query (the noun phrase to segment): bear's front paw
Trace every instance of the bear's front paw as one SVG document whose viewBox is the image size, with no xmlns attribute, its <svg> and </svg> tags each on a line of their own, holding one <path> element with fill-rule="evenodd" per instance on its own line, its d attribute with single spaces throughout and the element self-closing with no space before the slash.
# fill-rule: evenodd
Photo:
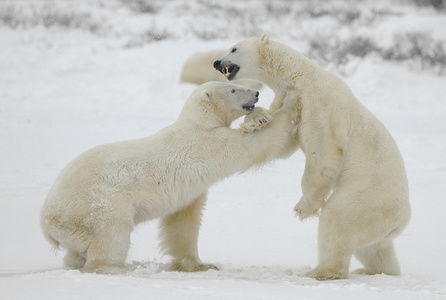
<svg viewBox="0 0 446 300">
<path fill-rule="evenodd" d="M 270 122 L 272 119 L 271 115 L 268 112 L 265 108 L 260 107 L 256 107 L 253 112 L 252 112 L 245 117 L 244 121 L 245 122 L 240 125 L 241 130 L 245 132 L 252 132 L 260 129 L 266 126 L 266 124 Z"/>
<path fill-rule="evenodd" d="M 301 220 L 303 220 L 309 217 L 316 216 L 318 215 L 318 211 L 320 207 L 321 206 L 315 205 L 310 201 L 306 200 L 303 196 L 300 201 L 296 204 L 294 208 L 296 218 L 297 216 Z"/>
</svg>

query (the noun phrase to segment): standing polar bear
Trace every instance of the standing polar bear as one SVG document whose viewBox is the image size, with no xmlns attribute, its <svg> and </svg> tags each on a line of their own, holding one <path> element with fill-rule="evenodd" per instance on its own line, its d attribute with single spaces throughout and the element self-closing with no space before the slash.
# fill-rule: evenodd
<svg viewBox="0 0 446 300">
<path fill-rule="evenodd" d="M 410 212 L 407 177 L 403 160 L 395 142 L 383 124 L 356 99 L 347 85 L 337 76 L 322 69 L 293 49 L 283 44 L 269 40 L 267 34 L 259 38 L 252 38 L 235 45 L 226 56 L 214 63 L 214 67 L 231 79 L 250 78 L 258 80 L 274 90 L 275 97 L 270 109 L 270 113 L 280 109 L 284 102 L 294 102 L 299 111 L 298 137 L 299 145 L 307 157 L 302 182 L 302 197 L 295 207 L 296 214 L 302 220 L 311 216 L 317 216 L 320 208 L 318 237 L 319 259 L 318 265 L 304 276 L 322 280 L 348 278 L 351 255 L 355 255 L 365 268 L 355 271 L 361 274 L 375 274 L 382 273 L 394 275 L 400 274 L 400 269 L 394 249 L 393 239 L 400 234 L 409 222 Z"/>
<path fill-rule="evenodd" d="M 64 168 L 56 180 L 46 199 L 41 212 L 41 226 L 48 241 L 55 247 L 67 249 L 64 261 L 65 267 L 81 269 L 85 272 L 110 273 L 122 273 L 127 271 L 124 265 L 130 243 L 130 234 L 136 224 L 156 218 L 161 218 L 161 247 L 164 253 L 173 257 L 172 266 L 173 270 L 190 271 L 207 270 L 216 266 L 202 263 L 198 256 L 197 243 L 202 210 L 205 204 L 207 191 L 210 186 L 223 178 L 278 157 L 294 138 L 297 120 L 292 106 L 274 113 L 274 121 L 270 121 L 265 109 L 255 108 L 259 92 L 229 83 L 211 82 L 200 86 L 194 91 L 186 103 L 177 121 L 150 137 L 98 146 L 77 157 Z M 245 119 L 244 131 L 229 128 L 232 121 L 251 112 Z M 261 130 L 253 131 L 264 126 L 265 120 L 268 124 Z M 255 122 L 260 119 L 263 124 Z"/>
</svg>

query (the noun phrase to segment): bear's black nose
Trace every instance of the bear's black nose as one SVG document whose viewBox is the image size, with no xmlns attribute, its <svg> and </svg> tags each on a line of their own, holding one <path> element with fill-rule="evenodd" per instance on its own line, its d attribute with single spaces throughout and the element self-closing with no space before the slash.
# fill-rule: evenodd
<svg viewBox="0 0 446 300">
<path fill-rule="evenodd" d="M 259 92 L 257 90 L 256 97 L 260 96 L 259 95 Z"/>
<path fill-rule="evenodd" d="M 221 60 L 216 60 L 213 65 L 214 68 L 218 70 L 219 68 L 220 62 L 221 64 Z"/>
</svg>

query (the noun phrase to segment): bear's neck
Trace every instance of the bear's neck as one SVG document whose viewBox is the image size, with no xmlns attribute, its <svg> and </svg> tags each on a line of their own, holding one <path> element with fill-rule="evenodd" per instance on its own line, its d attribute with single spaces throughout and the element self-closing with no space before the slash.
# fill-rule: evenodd
<svg viewBox="0 0 446 300">
<path fill-rule="evenodd" d="M 258 76 L 256 79 L 264 83 L 275 91 L 282 91 L 291 88 L 296 88 L 303 92 L 310 82 L 314 82 L 320 69 L 318 66 L 295 50 L 283 44 L 274 41 L 270 41 L 265 47 L 258 48 L 260 60 Z"/>
<path fill-rule="evenodd" d="M 213 104 L 202 101 L 199 105 L 190 107 L 186 105 L 181 112 L 177 122 L 182 122 L 184 121 L 189 124 L 194 124 L 202 128 L 206 128 L 211 129 L 222 127 L 229 127 L 233 121 L 231 120 L 220 117 L 215 111 L 217 109 L 211 105 Z"/>
</svg>

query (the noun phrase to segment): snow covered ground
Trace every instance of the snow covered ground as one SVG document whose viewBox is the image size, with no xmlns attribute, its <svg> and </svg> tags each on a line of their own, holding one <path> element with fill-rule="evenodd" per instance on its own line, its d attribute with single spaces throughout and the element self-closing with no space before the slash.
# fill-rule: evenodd
<svg viewBox="0 0 446 300">
<path fill-rule="evenodd" d="M 164 271 L 169 258 L 160 256 L 157 246 L 157 221 L 145 224 L 134 230 L 128 263 L 137 269 L 126 276 L 104 276 L 63 269 L 63 252 L 54 254 L 42 236 L 39 225 L 40 208 L 50 187 L 61 168 L 79 153 L 98 144 L 147 136 L 172 123 L 195 85 L 177 82 L 183 62 L 194 52 L 229 47 L 240 40 L 240 36 L 219 38 L 206 41 L 195 36 L 180 22 L 172 22 L 172 13 L 182 5 L 180 1 L 169 1 L 172 10 L 165 9 L 155 16 L 138 14 L 125 8 L 120 1 L 96 1 L 89 11 L 103 23 L 104 33 L 93 33 L 91 29 L 36 26 L 18 27 L 0 26 L 0 299 L 306 299 L 446 299 L 446 199 L 446 78 L 428 70 L 420 70 L 407 63 L 388 62 L 373 56 L 350 61 L 345 79 L 359 98 L 388 128 L 398 143 L 406 163 L 410 184 L 413 214 L 410 224 L 396 242 L 403 275 L 395 277 L 383 275 L 370 276 L 353 275 L 347 280 L 322 282 L 297 276 L 317 264 L 317 219 L 301 222 L 294 218 L 292 208 L 301 196 L 300 183 L 304 165 L 304 157 L 301 151 L 285 161 L 278 161 L 259 170 L 231 177 L 211 189 L 200 235 L 199 252 L 203 261 L 216 263 L 222 270 L 197 273 L 181 273 Z M 446 16 L 432 10 L 405 6 L 397 13 L 362 31 L 379 39 L 406 28 L 415 27 L 430 31 L 434 37 L 445 40 Z M 281 31 L 285 26 L 272 19 L 260 28 L 271 31 L 271 37 L 297 48 L 304 47 L 304 40 L 295 39 L 300 30 L 324 26 L 328 20 L 309 19 L 282 36 Z M 161 33 L 165 25 L 175 36 L 151 43 L 141 37 L 142 28 L 157 27 Z M 88 1 L 64 1 L 58 6 L 70 11 L 73 6 L 89 9 Z M 259 105 L 268 106 L 273 96 L 270 90 L 263 88 Z M 207 19 L 201 23 L 199 16 L 182 16 L 199 23 L 196 28 L 210 26 Z M 203 1 L 184 1 L 194 7 L 203 7 Z M 353 259 L 351 269 L 359 268 L 359 263 Z M 28 1 L 37 7 L 44 1 Z"/>
</svg>

